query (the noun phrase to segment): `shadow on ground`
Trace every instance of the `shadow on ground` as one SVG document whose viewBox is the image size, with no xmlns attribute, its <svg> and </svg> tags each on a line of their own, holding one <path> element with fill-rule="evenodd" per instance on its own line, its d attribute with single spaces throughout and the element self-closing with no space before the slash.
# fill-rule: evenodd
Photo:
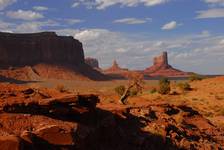
<svg viewBox="0 0 224 150">
<path fill-rule="evenodd" d="M 12 78 L 8 78 L 0 75 L 0 82 L 6 82 L 14 84 L 21 84 L 34 83 L 41 82 L 39 81 L 27 81 L 17 80 Z"/>
<path fill-rule="evenodd" d="M 25 145 L 25 149 L 35 150 L 40 149 L 50 149 L 83 150 L 161 150 L 180 149 L 171 143 L 171 141 L 165 139 L 161 136 L 147 132 L 142 131 L 141 128 L 148 125 L 144 123 L 144 119 L 134 116 L 129 113 L 124 111 L 120 112 L 112 112 L 104 110 L 97 108 L 94 110 L 85 113 L 79 114 L 68 115 L 54 114 L 50 114 L 46 111 L 40 112 L 43 111 L 33 106 L 30 111 L 29 109 L 20 109 L 20 111 L 17 110 L 15 113 L 20 113 L 36 115 L 43 115 L 55 119 L 59 120 L 72 122 L 77 124 L 77 129 L 76 127 L 72 133 L 75 145 L 54 145 L 50 144 L 46 141 L 37 136 L 33 135 L 32 140 L 32 144 L 28 143 Z"/>
</svg>

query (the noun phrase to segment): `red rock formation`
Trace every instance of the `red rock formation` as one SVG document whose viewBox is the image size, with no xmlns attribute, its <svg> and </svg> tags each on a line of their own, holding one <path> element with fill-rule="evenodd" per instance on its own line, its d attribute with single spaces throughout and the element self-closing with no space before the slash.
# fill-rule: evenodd
<svg viewBox="0 0 224 150">
<path fill-rule="evenodd" d="M 152 76 L 159 76 L 176 77 L 181 77 L 188 76 L 188 73 L 182 71 L 174 68 L 170 65 L 169 66 L 168 60 L 168 56 L 167 52 L 163 52 L 160 56 L 156 57 L 154 57 L 153 66 L 150 67 L 145 69 L 144 72 L 146 74 Z"/>
<path fill-rule="evenodd" d="M 127 70 L 129 69 L 122 68 L 120 67 L 116 60 L 114 60 L 112 66 L 110 68 L 103 70 L 103 73 L 108 75 L 112 77 L 113 78 L 117 78 L 115 79 L 120 78 L 126 78 L 129 71 Z"/>
<path fill-rule="evenodd" d="M 85 63 L 92 67 L 93 68 L 99 69 L 100 67 L 99 68 L 99 63 L 97 59 L 89 57 L 88 57 L 86 58 L 85 59 Z"/>
<path fill-rule="evenodd" d="M 26 66 L 31 66 L 39 75 L 43 75 L 43 77 L 52 78 L 61 78 L 60 69 L 54 69 L 57 68 L 62 68 L 68 72 L 69 72 L 68 77 L 66 77 L 66 73 L 63 73 L 63 79 L 78 79 L 71 76 L 72 73 L 75 77 L 78 73 L 78 75 L 88 78 L 96 80 L 107 79 L 104 75 L 85 64 L 83 48 L 82 47 L 82 43 L 72 37 L 68 36 L 58 36 L 53 32 L 47 32 L 28 34 L 18 34 L 4 33 L 0 32 L 0 54 L 1 52 L 0 61 L 0 69 L 7 69 L 8 72 L 2 72 L 1 75 L 10 74 L 8 69 L 8 68 L 13 67 L 16 69 Z M 44 64 L 49 67 L 47 69 L 36 67 L 39 64 Z M 44 75 L 43 70 L 47 70 L 48 75 Z M 57 72 L 57 74 L 51 74 L 51 72 Z M 20 76 L 18 73 L 16 76 Z"/>
<path fill-rule="evenodd" d="M 117 62 L 118 61 L 114 60 L 112 66 L 109 68 L 104 70 L 105 73 L 117 73 L 126 72 L 129 70 L 125 68 L 121 68 Z"/>
<path fill-rule="evenodd" d="M 34 65 L 41 62 L 44 63 L 66 63 L 76 65 L 84 63 L 84 55 L 82 47 L 82 43 L 72 37 L 61 36 L 57 36 L 54 32 L 42 32 L 44 33 L 23 34 L 0 33 L 0 50 L 1 54 L 0 59 L 0 64 L 6 66 L 13 66 Z"/>
</svg>

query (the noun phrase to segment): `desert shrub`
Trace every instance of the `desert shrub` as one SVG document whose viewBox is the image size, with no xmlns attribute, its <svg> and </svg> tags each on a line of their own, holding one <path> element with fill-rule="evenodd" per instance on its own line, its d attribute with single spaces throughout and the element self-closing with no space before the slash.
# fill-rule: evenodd
<svg viewBox="0 0 224 150">
<path fill-rule="evenodd" d="M 198 81 L 203 80 L 203 77 L 200 75 L 193 73 L 192 73 L 189 78 L 189 81 Z"/>
<path fill-rule="evenodd" d="M 220 115 L 224 116 L 224 108 L 220 110 L 219 113 Z"/>
<path fill-rule="evenodd" d="M 134 88 L 132 88 L 129 92 L 129 96 L 133 97 L 134 96 L 138 95 L 138 90 Z"/>
<path fill-rule="evenodd" d="M 118 86 L 114 89 L 116 93 L 120 96 L 122 96 L 124 93 L 126 89 L 125 86 L 121 85 L 119 86 Z"/>
<path fill-rule="evenodd" d="M 59 83 L 56 87 L 56 91 L 57 89 L 59 92 L 63 92 L 62 93 L 67 91 L 66 87 L 64 85 L 60 84 Z"/>
<path fill-rule="evenodd" d="M 159 91 L 157 91 L 161 94 L 165 94 L 163 95 L 168 94 L 169 94 L 170 90 L 171 90 L 170 85 L 170 81 L 166 78 L 162 78 L 161 80 L 160 78 L 159 85 Z"/>
<path fill-rule="evenodd" d="M 150 93 L 153 94 L 157 92 L 157 89 L 156 88 L 152 88 L 154 89 L 150 90 Z"/>
<path fill-rule="evenodd" d="M 177 84 L 177 86 L 183 91 L 187 91 L 191 90 L 191 87 L 189 83 L 186 82 L 182 83 L 183 82 Z"/>
</svg>

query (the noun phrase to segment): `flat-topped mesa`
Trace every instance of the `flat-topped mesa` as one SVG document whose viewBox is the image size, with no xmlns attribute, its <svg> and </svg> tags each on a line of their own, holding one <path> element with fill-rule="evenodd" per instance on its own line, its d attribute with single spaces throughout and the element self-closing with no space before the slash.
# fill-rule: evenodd
<svg viewBox="0 0 224 150">
<path fill-rule="evenodd" d="M 20 34 L 6 33 L 0 32 L 0 51 L 1 55 L 0 58 L 0 62 L 1 66 L 13 66 L 34 65 L 40 63 L 61 64 L 65 64 L 78 65 L 84 63 L 84 54 L 82 46 L 82 43 L 70 36 L 59 36 L 53 32 L 32 33 L 26 34 Z"/>
<path fill-rule="evenodd" d="M 166 76 L 170 77 L 174 76 L 178 77 L 179 76 L 183 77 L 184 76 L 188 76 L 188 73 L 182 71 L 174 68 L 170 65 L 169 66 L 168 60 L 168 56 L 167 52 L 162 52 L 162 54 L 160 56 L 154 57 L 153 62 L 153 66 L 150 67 L 145 69 L 144 71 L 147 75 L 154 76 Z"/>
<path fill-rule="evenodd" d="M 59 36 L 53 32 L 48 32 L 34 33 L 22 34 L 6 33 L 0 32 L 0 75 L 10 78 L 17 79 L 18 77 L 27 76 L 26 78 L 19 78 L 19 80 L 36 80 L 31 76 L 28 75 L 31 69 L 32 74 L 36 74 L 42 78 L 67 79 L 79 79 L 77 80 L 84 79 L 103 80 L 108 78 L 98 71 L 94 69 L 85 63 L 84 54 L 82 43 L 75 39 L 71 36 Z M 31 68 L 28 70 L 23 68 L 28 65 Z"/>
</svg>

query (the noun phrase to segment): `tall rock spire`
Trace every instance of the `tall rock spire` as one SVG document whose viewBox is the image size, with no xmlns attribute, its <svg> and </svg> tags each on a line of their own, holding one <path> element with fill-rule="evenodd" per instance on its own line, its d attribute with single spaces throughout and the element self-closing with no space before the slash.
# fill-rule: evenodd
<svg viewBox="0 0 224 150">
<path fill-rule="evenodd" d="M 162 53 L 162 54 L 156 57 L 154 57 L 153 62 L 153 66 L 150 67 L 145 69 L 144 72 L 149 75 L 152 76 L 186 76 L 189 74 L 187 73 L 174 68 L 170 65 L 169 66 L 168 59 L 168 55 L 166 51 L 165 51 L 163 52 Z"/>
</svg>

